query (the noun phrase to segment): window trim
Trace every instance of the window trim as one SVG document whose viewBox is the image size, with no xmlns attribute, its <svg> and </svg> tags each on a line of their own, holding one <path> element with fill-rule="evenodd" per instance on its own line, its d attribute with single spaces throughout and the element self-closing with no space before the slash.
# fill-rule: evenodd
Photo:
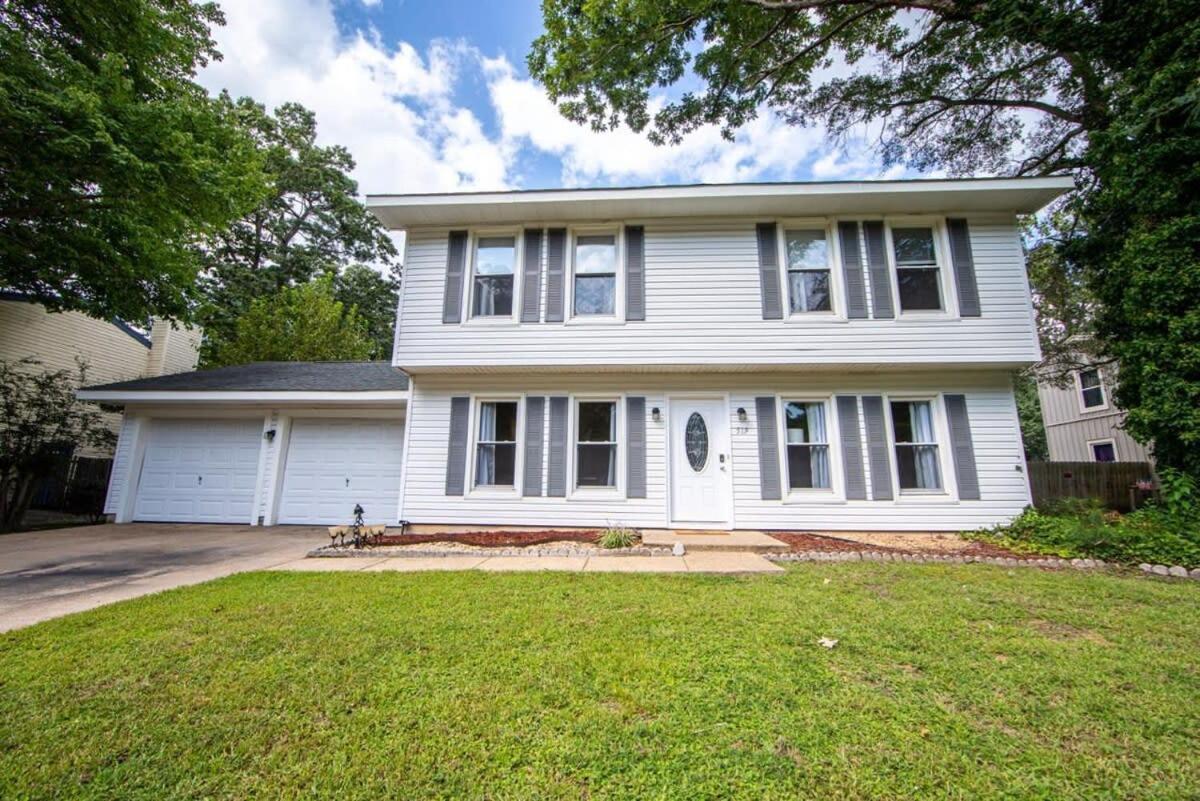
<svg viewBox="0 0 1200 801">
<path fill-rule="evenodd" d="M 783 309 L 785 322 L 840 322 L 846 319 L 845 315 L 841 248 L 839 239 L 834 233 L 836 222 L 833 218 L 811 218 L 781 218 L 776 220 L 776 234 Z M 824 230 L 829 260 L 828 267 L 830 274 L 830 311 L 791 312 L 789 269 L 787 254 L 787 230 L 812 230 L 819 229 Z"/>
<path fill-rule="evenodd" d="M 493 498 L 497 496 L 506 496 L 520 497 L 523 487 L 524 450 L 526 439 L 525 394 L 485 394 L 471 396 L 470 413 L 469 417 L 470 445 L 468 457 L 468 490 L 465 497 L 482 496 Z M 482 404 L 490 402 L 517 402 L 517 417 L 513 485 L 476 485 L 476 471 L 479 440 L 479 425 Z"/>
<path fill-rule="evenodd" d="M 1091 461 L 1095 463 L 1104 463 L 1095 458 L 1095 454 L 1094 447 L 1097 445 L 1108 444 L 1112 446 L 1113 454 L 1113 462 L 1120 462 L 1120 457 L 1119 452 L 1115 438 L 1111 437 L 1106 437 L 1086 441 Z"/>
<path fill-rule="evenodd" d="M 1098 366 L 1089 366 L 1072 371 L 1076 389 L 1076 398 L 1080 411 L 1084 415 L 1107 411 L 1109 407 L 1109 395 L 1103 373 Z M 1082 383 L 1082 372 L 1091 371 L 1096 372 L 1099 382 L 1098 386 L 1090 389 L 1100 388 L 1103 401 L 1100 405 L 1089 407 L 1085 405 L 1083 394 L 1085 389 Z"/>
<path fill-rule="evenodd" d="M 952 267 L 949 257 L 950 249 L 945 217 L 921 216 L 888 216 L 883 218 L 885 237 L 885 247 L 895 319 L 948 318 L 957 320 L 960 316 Z M 893 228 L 927 227 L 932 229 L 935 260 L 939 275 L 938 285 L 943 308 L 935 310 L 903 310 L 899 290 L 899 267 L 896 260 L 893 235 Z"/>
<path fill-rule="evenodd" d="M 568 445 L 570 452 L 567 466 L 568 500 L 588 500 L 597 498 L 626 499 L 625 473 L 626 467 L 626 430 L 625 397 L 624 393 L 590 393 L 570 396 L 568 420 Z M 616 483 L 612 486 L 593 487 L 579 486 L 577 482 L 578 466 L 578 407 L 581 402 L 609 402 L 614 404 L 614 412 L 616 416 Z"/>
<path fill-rule="evenodd" d="M 958 489 L 950 458 L 949 428 L 945 413 L 943 393 L 909 393 L 883 394 L 883 400 L 889 464 L 894 489 L 893 498 L 894 502 L 912 499 L 920 500 L 939 499 L 958 500 Z M 899 480 L 899 470 L 896 449 L 897 445 L 890 406 L 892 402 L 917 402 L 921 401 L 930 403 L 934 429 L 935 443 L 938 449 L 938 463 L 942 486 L 938 489 L 902 489 Z"/>
<path fill-rule="evenodd" d="M 835 413 L 832 395 L 802 393 L 777 394 L 775 398 L 777 422 L 778 451 L 781 464 L 780 470 L 781 482 L 786 482 L 786 486 L 781 486 L 783 503 L 845 502 L 845 498 L 839 422 Z M 822 403 L 826 417 L 827 443 L 829 456 L 830 488 L 791 488 L 788 468 L 785 406 L 787 402 L 808 403 Z"/>
<path fill-rule="evenodd" d="M 478 325 L 506 325 L 518 322 L 521 303 L 524 248 L 524 238 L 521 230 L 505 227 L 471 229 L 468 234 L 468 249 L 469 255 L 466 274 L 466 309 L 465 320 L 467 324 Z M 514 238 L 513 307 L 510 315 L 475 316 L 474 311 L 475 285 L 478 243 L 481 238 L 508 237 Z"/>
<path fill-rule="evenodd" d="M 564 272 L 566 277 L 566 285 L 564 289 L 564 322 L 568 324 L 581 325 L 605 325 L 624 324 L 626 315 L 625 302 L 625 272 L 624 261 L 625 255 L 624 224 L 609 223 L 601 225 L 587 225 L 567 226 L 567 252 L 565 256 Z M 578 236 L 613 235 L 615 246 L 614 312 L 610 315 L 580 315 L 575 313 L 576 243 Z"/>
</svg>

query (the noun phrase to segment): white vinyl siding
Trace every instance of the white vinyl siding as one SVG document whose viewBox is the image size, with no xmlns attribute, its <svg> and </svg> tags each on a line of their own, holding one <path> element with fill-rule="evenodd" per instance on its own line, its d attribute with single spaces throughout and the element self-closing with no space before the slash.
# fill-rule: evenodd
<svg viewBox="0 0 1200 801">
<path fill-rule="evenodd" d="M 1008 521 L 1030 502 L 1015 408 L 1008 373 L 1001 371 L 949 374 L 944 371 L 882 374 L 826 373 L 822 375 L 750 374 L 536 375 L 419 375 L 414 382 L 403 516 L 415 523 L 560 527 L 623 524 L 638 527 L 662 527 L 668 525 L 666 441 L 671 394 L 703 394 L 727 398 L 733 474 L 734 524 L 737 528 L 788 530 L 889 530 L 922 531 L 967 530 Z M 755 397 L 801 398 L 849 393 L 905 397 L 937 397 L 949 391 L 966 395 L 982 497 L 981 501 L 958 501 L 952 491 L 932 496 L 902 496 L 894 501 L 844 501 L 827 493 L 775 501 L 761 501 Z M 643 499 L 573 493 L 568 497 L 448 497 L 444 493 L 450 398 L 457 395 L 496 396 L 517 391 L 530 395 L 569 395 L 577 399 L 640 395 L 646 398 L 647 497 Z M 650 416 L 654 407 L 661 409 L 661 422 L 655 423 Z M 736 419 L 738 407 L 748 410 L 745 423 Z M 830 437 L 830 449 L 840 448 L 836 437 Z M 834 471 L 841 470 L 840 459 L 831 459 Z"/>
<path fill-rule="evenodd" d="M 413 229 L 407 236 L 404 283 L 395 365 L 413 370 L 467 368 L 471 370 L 579 365 L 600 367 L 722 365 L 746 371 L 765 366 L 941 364 L 1022 365 L 1039 359 L 1018 228 L 1012 216 L 967 216 L 983 316 L 963 319 L 942 312 L 901 319 L 862 320 L 816 319 L 794 326 L 787 320 L 762 320 L 755 220 L 679 221 L 627 221 L 645 224 L 645 322 L 628 322 L 571 317 L 570 325 L 531 323 L 501 327 L 447 326 L 441 320 L 448 229 Z"/>
</svg>

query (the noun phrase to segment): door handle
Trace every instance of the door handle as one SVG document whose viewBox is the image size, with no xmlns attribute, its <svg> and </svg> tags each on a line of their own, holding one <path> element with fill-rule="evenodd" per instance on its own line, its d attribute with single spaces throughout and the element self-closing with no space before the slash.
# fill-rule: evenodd
<svg viewBox="0 0 1200 801">
<path fill-rule="evenodd" d="M 724 464 L 726 460 L 726 458 L 725 454 L 719 454 L 719 460 L 720 464 Z"/>
<path fill-rule="evenodd" d="M 198 486 L 203 484 L 202 483 L 203 479 L 202 475 L 198 475 L 197 477 L 198 481 Z"/>
<path fill-rule="evenodd" d="M 348 478 L 345 478 L 345 486 L 347 489 L 350 485 L 350 478 L 346 477 Z"/>
</svg>

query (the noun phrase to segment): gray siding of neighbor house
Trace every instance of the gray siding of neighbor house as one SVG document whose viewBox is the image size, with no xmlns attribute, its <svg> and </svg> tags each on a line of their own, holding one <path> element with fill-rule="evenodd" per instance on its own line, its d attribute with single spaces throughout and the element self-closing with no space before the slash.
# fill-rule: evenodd
<svg viewBox="0 0 1200 801">
<path fill-rule="evenodd" d="M 1109 405 L 1097 411 L 1084 412 L 1081 407 L 1078 388 L 1073 380 L 1064 387 L 1058 387 L 1048 383 L 1039 383 L 1039 394 L 1051 461 L 1094 461 L 1089 443 L 1096 440 L 1110 439 L 1114 441 L 1118 461 L 1135 462 L 1152 461 L 1148 450 L 1121 429 L 1125 414 L 1111 405 L 1111 387 L 1109 376 L 1104 376 L 1105 395 Z"/>
</svg>

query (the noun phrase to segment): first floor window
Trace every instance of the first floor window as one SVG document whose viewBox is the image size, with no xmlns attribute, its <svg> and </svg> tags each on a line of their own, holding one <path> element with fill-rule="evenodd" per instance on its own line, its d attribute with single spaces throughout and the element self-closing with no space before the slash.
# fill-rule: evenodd
<svg viewBox="0 0 1200 801">
<path fill-rule="evenodd" d="M 901 311 L 942 310 L 940 284 L 940 273 L 937 260 L 933 229 L 928 227 L 892 228 L 892 236 Z"/>
<path fill-rule="evenodd" d="M 581 235 L 576 238 L 574 265 L 574 313 L 581 316 L 602 315 L 614 315 L 616 302 L 616 278 L 617 268 L 616 237 L 612 234 L 599 235 Z"/>
<path fill-rule="evenodd" d="M 1099 462 L 1116 462 L 1116 457 L 1115 444 L 1111 441 L 1092 442 L 1091 447 L 1094 461 Z"/>
<path fill-rule="evenodd" d="M 789 231 L 785 233 L 790 309 L 791 313 L 818 312 L 831 312 L 830 268 L 828 243 L 823 229 Z"/>
<path fill-rule="evenodd" d="M 617 464 L 617 432 L 616 403 L 609 401 L 581 401 L 577 406 L 576 484 L 580 487 L 615 487 Z"/>
<path fill-rule="evenodd" d="M 1099 369 L 1089 368 L 1078 372 L 1081 398 L 1084 409 L 1090 409 L 1102 407 L 1106 404 L 1103 384 Z"/>
<path fill-rule="evenodd" d="M 476 461 L 476 487 L 499 486 L 510 487 L 514 486 L 516 455 L 518 405 L 516 401 L 490 402 L 480 403 Z"/>
<path fill-rule="evenodd" d="M 787 458 L 789 485 L 791 489 L 827 489 L 831 487 L 830 479 L 829 448 L 824 404 L 820 402 L 786 402 L 784 406 Z"/>
<path fill-rule="evenodd" d="M 516 258 L 516 237 L 503 237 L 482 237 L 477 240 L 473 271 L 473 302 L 472 315 L 476 317 L 511 316 L 513 307 L 514 273 Z"/>
<path fill-rule="evenodd" d="M 932 404 L 928 401 L 898 401 L 890 403 L 900 490 L 941 490 L 938 449 L 934 427 Z"/>
</svg>

